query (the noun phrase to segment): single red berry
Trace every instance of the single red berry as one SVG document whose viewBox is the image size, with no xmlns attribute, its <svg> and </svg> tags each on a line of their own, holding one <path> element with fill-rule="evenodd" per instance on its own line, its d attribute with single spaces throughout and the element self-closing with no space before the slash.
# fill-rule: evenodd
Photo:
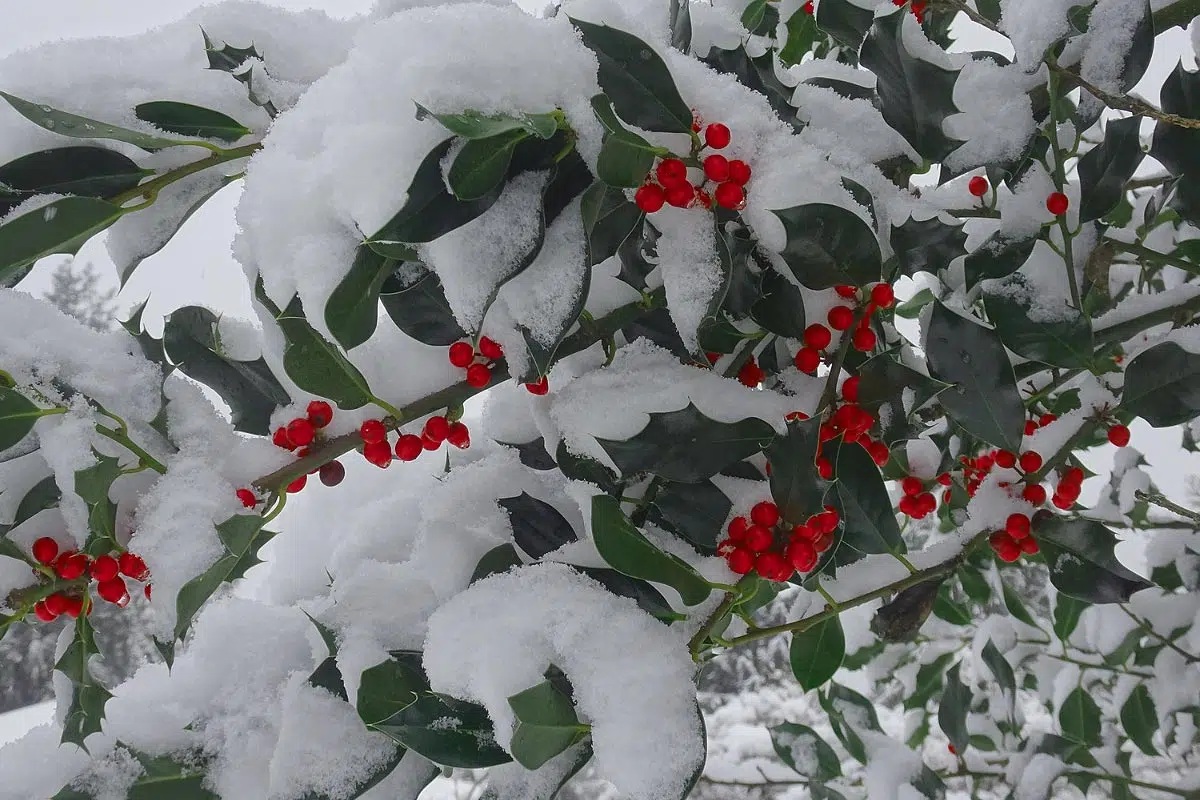
<svg viewBox="0 0 1200 800">
<path fill-rule="evenodd" d="M 914 476 L 907 476 L 901 480 L 901 487 L 904 494 L 908 496 L 915 496 L 920 494 L 925 489 L 922 480 Z"/>
<path fill-rule="evenodd" d="M 403 434 L 399 438 L 396 444 L 395 449 L 396 457 L 403 461 L 408 462 L 416 460 L 419 456 L 423 449 L 420 437 L 412 434 Z"/>
<path fill-rule="evenodd" d="M 761 384 L 765 376 L 764 372 L 757 364 L 753 357 L 740 368 L 737 378 L 739 382 L 748 387 L 753 388 Z"/>
<path fill-rule="evenodd" d="M 1076 498 L 1065 496 L 1056 491 L 1051 501 L 1053 505 L 1062 510 L 1069 510 L 1073 507 Z"/>
<path fill-rule="evenodd" d="M 841 387 L 841 393 L 844 400 L 848 403 L 857 403 L 858 399 L 860 380 L 859 376 L 852 376 L 845 380 Z"/>
<path fill-rule="evenodd" d="M 831 506 L 825 506 L 825 511 L 815 515 L 808 520 L 808 524 L 816 531 L 820 533 L 828 533 L 834 531 L 838 526 L 840 519 L 839 513 Z"/>
<path fill-rule="evenodd" d="M 886 466 L 890 459 L 890 454 L 889 449 L 885 443 L 881 441 L 874 441 L 867 444 L 867 450 L 875 464 L 880 467 Z"/>
<path fill-rule="evenodd" d="M 1041 484 L 1030 484 L 1023 489 L 1022 493 L 1022 497 L 1033 506 L 1041 506 L 1046 502 L 1047 496 L 1047 491 Z"/>
<path fill-rule="evenodd" d="M 1056 414 L 1048 413 L 1041 416 L 1038 421 L 1038 427 L 1044 427 L 1052 423 L 1059 418 Z"/>
<path fill-rule="evenodd" d="M 843 331 L 851 327 L 854 321 L 854 313 L 852 309 L 846 306 L 835 306 L 829 310 L 827 317 L 830 327 L 839 331 Z"/>
<path fill-rule="evenodd" d="M 276 429 L 273 435 L 272 440 L 275 445 L 284 449 L 293 450 L 298 446 L 291 441 L 286 427 L 281 427 Z"/>
<path fill-rule="evenodd" d="M 74 580 L 80 578 L 88 571 L 90 560 L 85 554 L 68 551 L 60 555 L 55 564 L 55 571 L 62 580 Z"/>
<path fill-rule="evenodd" d="M 1055 192 L 1050 194 L 1046 201 L 1046 207 L 1048 211 L 1056 216 L 1064 215 L 1068 209 L 1069 201 L 1066 195 L 1060 192 Z"/>
<path fill-rule="evenodd" d="M 1029 420 L 1025 422 L 1024 431 L 1024 435 L 1029 436 L 1033 435 L 1039 427 L 1037 423 L 1033 420 Z"/>
<path fill-rule="evenodd" d="M 684 182 L 684 183 L 671 186 L 666 189 L 666 199 L 667 203 L 674 207 L 681 208 L 689 208 L 695 200 L 695 189 L 690 183 Z"/>
<path fill-rule="evenodd" d="M 1035 451 L 1028 451 L 1021 454 L 1019 458 L 1019 462 L 1021 470 L 1027 473 L 1035 472 L 1042 466 L 1043 460 L 1039 453 Z"/>
<path fill-rule="evenodd" d="M 421 437 L 422 448 L 427 451 L 436 451 L 441 447 L 442 441 L 433 438 L 423 433 Z"/>
<path fill-rule="evenodd" d="M 236 490 L 236 495 L 245 508 L 253 508 L 258 504 L 258 499 L 251 490 L 244 488 Z"/>
<path fill-rule="evenodd" d="M 466 381 L 469 386 L 479 389 L 486 388 L 489 384 L 491 380 L 491 371 L 487 365 L 481 364 L 473 364 L 467 368 L 466 375 Z"/>
<path fill-rule="evenodd" d="M 143 592 L 146 599 L 151 601 L 152 591 L 152 584 L 146 584 L 143 588 Z"/>
<path fill-rule="evenodd" d="M 307 419 L 300 418 L 294 420 L 288 424 L 287 429 L 289 438 L 296 447 L 302 447 L 310 444 L 313 440 L 315 433 L 314 425 Z"/>
<path fill-rule="evenodd" d="M 724 208 L 737 210 L 743 206 L 745 199 L 745 193 L 741 186 L 731 181 L 727 181 L 719 185 L 715 191 L 714 196 L 717 203 Z"/>
<path fill-rule="evenodd" d="M 834 467 L 830 460 L 822 456 L 816 459 L 816 465 L 819 476 L 825 480 L 831 480 L 834 473 Z"/>
<path fill-rule="evenodd" d="M 305 488 L 307 481 L 307 475 L 303 475 L 291 482 L 286 488 L 286 493 L 298 493 Z"/>
<path fill-rule="evenodd" d="M 709 147 L 716 149 L 722 149 L 729 145 L 731 138 L 731 133 L 729 129 L 726 125 L 719 123 L 711 123 L 704 130 L 705 142 Z"/>
<path fill-rule="evenodd" d="M 485 336 L 480 339 L 479 346 L 479 353 L 489 360 L 496 361 L 502 359 L 504 355 L 503 350 L 500 344 L 488 337 Z"/>
<path fill-rule="evenodd" d="M 799 524 L 792 527 L 790 535 L 789 541 L 794 541 L 800 539 L 808 541 L 812 541 L 818 534 L 814 531 L 810 525 L 804 524 Z"/>
<path fill-rule="evenodd" d="M 532 394 L 539 396 L 545 395 L 549 392 L 548 379 L 546 376 L 542 376 L 535 382 L 523 384 L 527 391 Z"/>
<path fill-rule="evenodd" d="M 77 619 L 83 611 L 83 598 L 76 596 L 66 597 L 67 605 L 64 613 L 73 619 Z M 94 606 L 89 603 L 88 615 L 89 617 Z"/>
<path fill-rule="evenodd" d="M 323 400 L 312 400 L 307 407 L 307 418 L 315 428 L 324 428 L 332 421 L 333 415 L 333 408 L 329 403 Z"/>
<path fill-rule="evenodd" d="M 638 189 L 635 193 L 634 200 L 638 208 L 644 212 L 649 213 L 653 213 L 659 211 L 664 205 L 666 201 L 666 196 L 663 188 L 655 184 L 645 184 Z"/>
<path fill-rule="evenodd" d="M 755 554 L 748 549 L 739 547 L 733 550 L 727 557 L 727 563 L 731 571 L 737 574 L 745 575 L 753 570 L 755 562 Z"/>
<path fill-rule="evenodd" d="M 808 346 L 816 350 L 823 350 L 830 345 L 832 339 L 832 335 L 829 329 L 825 326 L 819 323 L 815 323 L 808 326 L 805 330 L 803 335 L 804 343 Z"/>
<path fill-rule="evenodd" d="M 385 442 L 387 437 L 387 430 L 381 421 L 372 419 L 363 422 L 359 429 L 360 436 L 365 443 L 369 444 L 374 443 Z"/>
<path fill-rule="evenodd" d="M 144 581 L 150 576 L 150 572 L 142 558 L 130 552 L 121 553 L 119 560 L 120 573 L 139 581 Z"/>
<path fill-rule="evenodd" d="M 877 342 L 877 337 L 874 331 L 869 328 L 860 328 L 853 333 L 852 344 L 855 350 L 865 353 L 871 352 L 875 349 Z"/>
<path fill-rule="evenodd" d="M 750 180 L 752 172 L 748 164 L 741 160 L 731 160 L 729 163 L 729 180 L 744 187 Z"/>
<path fill-rule="evenodd" d="M 1040 548 L 1035 538 L 1031 536 L 1019 541 L 1019 546 L 1022 553 L 1031 555 L 1040 552 Z"/>
<path fill-rule="evenodd" d="M 879 283 L 872 288 L 871 293 L 871 301 L 880 308 L 889 308 L 895 303 L 895 295 L 893 287 L 889 284 L 885 283 Z"/>
<path fill-rule="evenodd" d="M 59 552 L 59 547 L 57 542 L 51 537 L 40 537 L 33 543 L 31 551 L 33 556 L 36 561 L 42 564 L 49 564 L 56 558 Z"/>
<path fill-rule="evenodd" d="M 957 755 L 957 751 L 954 745 L 952 744 L 948 744 L 947 747 L 948 751 L 952 754 Z"/>
<path fill-rule="evenodd" d="M 919 507 L 914 495 L 904 495 L 899 499 L 897 507 L 900 512 L 909 516 L 913 516 L 918 511 Z"/>
<path fill-rule="evenodd" d="M 1013 513 L 1007 518 L 1005 528 L 1006 532 L 1015 540 L 1019 541 L 1029 535 L 1031 526 L 1029 517 L 1019 513 Z"/>
<path fill-rule="evenodd" d="M 838 428 L 830 422 L 827 421 L 822 423 L 819 428 L 819 440 L 823 443 L 835 439 L 840 433 Z"/>
<path fill-rule="evenodd" d="M 669 158 L 661 161 L 657 167 L 656 174 L 659 182 L 668 189 L 674 186 L 688 184 L 687 168 L 682 160 L 675 158 Z"/>
<path fill-rule="evenodd" d="M 815 566 L 818 559 L 817 552 L 812 542 L 802 539 L 797 539 L 790 543 L 786 551 L 787 559 L 795 570 L 801 572 L 808 572 Z"/>
<path fill-rule="evenodd" d="M 794 364 L 797 369 L 806 373 L 812 373 L 816 371 L 820 363 L 821 359 L 819 350 L 807 346 L 800 349 L 796 354 L 794 358 Z"/>
<path fill-rule="evenodd" d="M 371 442 L 364 445 L 363 452 L 364 458 L 370 463 L 381 468 L 387 468 L 392 460 L 391 450 L 387 440 L 379 442 Z"/>
<path fill-rule="evenodd" d="M 953 481 L 949 473 L 943 472 L 937 476 L 936 481 L 939 484 L 943 486 L 951 486 Z"/>
<path fill-rule="evenodd" d="M 987 192 L 989 188 L 988 180 L 984 177 L 980 176 L 976 176 L 971 178 L 968 184 L 968 190 L 970 194 L 976 197 L 983 197 Z"/>
<path fill-rule="evenodd" d="M 998 450 L 993 457 L 996 466 L 1007 469 L 1014 467 L 1016 463 L 1016 455 L 1010 451 L 1004 450 Z"/>
<path fill-rule="evenodd" d="M 44 601 L 38 601 L 34 607 L 34 612 L 37 618 L 44 622 L 50 622 L 56 619 L 57 615 L 50 612 L 47 607 Z"/>
<path fill-rule="evenodd" d="M 705 174 L 708 179 L 717 183 L 721 183 L 727 181 L 729 174 L 729 161 L 725 156 L 717 154 L 713 154 L 704 159 L 703 164 L 703 169 Z"/>
<path fill-rule="evenodd" d="M 434 416 L 429 418 L 425 424 L 423 431 L 424 435 L 431 439 L 441 442 L 445 440 L 449 433 L 450 427 L 450 421 L 443 416 Z"/>
<path fill-rule="evenodd" d="M 1108 432 L 1108 438 L 1109 442 L 1118 447 L 1124 447 L 1129 444 L 1131 436 L 1130 430 L 1127 426 L 1118 424 L 1111 427 Z"/>
<path fill-rule="evenodd" d="M 739 516 L 734 518 L 727 527 L 727 532 L 730 540 L 739 543 L 744 541 L 749 525 L 747 518 Z"/>
<path fill-rule="evenodd" d="M 745 546 L 756 553 L 760 553 L 765 551 L 771 547 L 774 542 L 774 536 L 768 528 L 755 524 L 749 526 L 746 531 L 744 539 Z"/>
<path fill-rule="evenodd" d="M 751 508 L 750 518 L 754 524 L 763 526 L 769 528 L 774 527 L 780 521 L 780 513 L 776 504 L 768 501 L 764 501 L 756 504 Z"/>
<path fill-rule="evenodd" d="M 1085 476 L 1083 470 L 1078 467 L 1070 467 L 1062 475 L 1062 482 L 1068 484 L 1078 487 L 1082 484 Z"/>
<path fill-rule="evenodd" d="M 696 199 L 704 208 L 709 209 L 711 208 L 713 200 L 709 193 L 697 186 L 695 194 Z"/>
<path fill-rule="evenodd" d="M 834 533 L 831 531 L 825 531 L 816 536 L 812 541 L 814 548 L 818 554 L 823 553 L 830 549 L 834 542 Z"/>
<path fill-rule="evenodd" d="M 858 290 L 857 287 L 849 285 L 836 285 L 834 288 L 836 293 L 841 297 L 847 299 L 853 299 L 857 297 Z"/>
<path fill-rule="evenodd" d="M 466 342 L 460 341 L 453 344 L 449 347 L 448 354 L 449 361 L 454 367 L 465 368 L 471 365 L 475 356 L 474 350 L 470 344 Z"/>
<path fill-rule="evenodd" d="M 918 495 L 916 499 L 919 508 L 922 513 L 930 513 L 936 510 L 937 504 L 935 496 L 931 493 L 926 491 Z"/>
<path fill-rule="evenodd" d="M 794 573 L 793 567 L 783 555 L 777 552 L 769 551 L 759 555 L 755 562 L 755 569 L 766 579 L 777 582 L 787 581 Z"/>
<path fill-rule="evenodd" d="M 345 478 L 345 466 L 339 461 L 335 460 L 326 463 L 319 468 L 319 478 L 322 484 L 328 487 L 334 487 L 340 484 Z"/>
<path fill-rule="evenodd" d="M 64 594 L 58 593 L 53 593 L 45 599 L 47 610 L 55 617 L 65 613 L 70 605 L 69 600 Z"/>
<path fill-rule="evenodd" d="M 815 13 L 814 4 L 813 0 L 807 0 L 802 7 L 804 13 L 811 16 Z"/>
<path fill-rule="evenodd" d="M 99 582 L 96 588 L 98 596 L 107 601 L 114 604 L 122 605 L 122 599 L 127 605 L 129 597 L 125 582 L 119 577 L 114 576 Z"/>
<path fill-rule="evenodd" d="M 98 581 L 106 581 L 115 578 L 119 572 L 119 565 L 117 559 L 109 555 L 105 554 L 100 556 L 92 563 L 90 571 L 91 577 Z"/>
<path fill-rule="evenodd" d="M 461 422 L 454 422 L 450 426 L 446 441 L 453 446 L 460 449 L 467 449 L 470 445 L 470 435 L 467 426 Z"/>
<path fill-rule="evenodd" d="M 808 414 L 802 411 L 793 411 L 785 415 L 785 421 L 790 422 L 797 422 L 806 420 L 810 418 Z"/>
</svg>

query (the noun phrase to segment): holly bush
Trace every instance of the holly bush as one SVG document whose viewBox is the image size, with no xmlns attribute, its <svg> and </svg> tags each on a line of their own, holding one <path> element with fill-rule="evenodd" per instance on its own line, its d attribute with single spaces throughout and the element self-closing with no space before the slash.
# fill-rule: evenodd
<svg viewBox="0 0 1200 800">
<path fill-rule="evenodd" d="M 1200 515 L 1158 493 L 1131 444 L 1130 426 L 1176 427 L 1194 452 L 1199 411 L 1200 80 L 1175 53 L 1157 105 L 1129 92 L 1198 11 L 1196 0 L 1149 1 L 567 0 L 537 16 L 505 3 L 392 2 L 350 23 L 232 3 L 140 38 L 50 45 L 0 63 L 7 161 L 0 172 L 0 518 L 0 631 L 70 618 L 57 647 L 57 722 L 0 752 L 5 798 L 414 798 L 440 774 L 485 769 L 488 798 L 551 798 L 584 768 L 629 796 L 654 799 L 753 792 L 816 797 L 1195 797 L 1200 680 Z M 254 323 L 195 305 L 149 321 L 141 304 L 119 333 L 96 333 L 20 291 L 32 266 L 104 233 L 123 282 L 228 183 L 242 182 L 235 249 Z M 782 647 L 801 700 L 766 713 L 773 756 L 711 760 L 695 682 L 736 665 L 741 652 Z M 96 680 L 92 607 L 148 603 L 161 659 L 118 688 Z M 989 31 L 1009 54 L 965 47 Z"/>
</svg>

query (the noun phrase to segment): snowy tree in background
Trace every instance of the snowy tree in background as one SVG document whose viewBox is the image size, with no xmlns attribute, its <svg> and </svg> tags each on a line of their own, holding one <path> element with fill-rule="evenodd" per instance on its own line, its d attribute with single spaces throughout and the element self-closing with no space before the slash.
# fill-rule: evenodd
<svg viewBox="0 0 1200 800">
<path fill-rule="evenodd" d="M 569 796 L 638 798 L 1193 797 L 1200 793 L 1200 516 L 1154 487 L 1130 429 L 1175 427 L 1194 451 L 1200 414 L 1200 76 L 1160 45 L 1200 12 L 1198 0 L 713 0 L 567 0 L 538 16 L 506 2 L 382 0 L 373 14 L 344 22 L 242 2 L 220 3 L 141 37 L 50 43 L 0 63 L 0 528 L 0 632 L 56 623 L 55 722 L 0 750 L 0 798 L 271 798 L 431 798 L 442 774 L 472 776 L 475 796 L 503 799 Z M 235 247 L 254 321 L 191 305 L 151 322 L 142 303 L 118 331 L 96 331 L 20 290 L 39 258 L 76 251 L 101 230 L 122 286 L 214 193 L 241 181 Z M 91 611 L 143 608 L 160 659 L 118 684 L 105 674 Z M 1173 63 L 1156 104 L 1132 94 L 1157 51 Z M 989 30 L 1007 54 L 950 47 Z M 1083 452 L 1116 452 L 1107 475 L 1086 470 Z M 1143 555 L 1135 572 L 1118 559 L 1117 545 Z"/>
<path fill-rule="evenodd" d="M 92 264 L 87 261 L 78 269 L 73 258 L 62 262 L 51 275 L 52 286 L 42 297 L 61 311 L 77 319 L 90 327 L 101 331 L 110 329 L 114 325 L 116 312 L 112 304 L 116 294 L 116 289 L 101 289 L 100 284 L 101 277 Z"/>
</svg>

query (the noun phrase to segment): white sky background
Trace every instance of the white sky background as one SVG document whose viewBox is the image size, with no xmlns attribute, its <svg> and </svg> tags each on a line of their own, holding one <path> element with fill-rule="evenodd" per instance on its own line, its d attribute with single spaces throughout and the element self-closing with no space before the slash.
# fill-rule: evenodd
<svg viewBox="0 0 1200 800">
<path fill-rule="evenodd" d="M 161 252 L 142 263 L 119 298 L 121 313 L 150 296 L 145 318 L 154 333 L 161 331 L 161 316 L 180 306 L 190 304 L 205 305 L 236 316 L 251 317 L 245 278 L 229 252 L 235 229 L 233 214 L 241 190 L 236 183 L 207 202 Z M 208 4 L 202 0 L 0 0 L 0 56 L 53 39 L 134 34 L 179 18 L 196 7 Z M 1155 484 L 1169 496 L 1187 504 L 1186 477 L 1200 472 L 1200 455 L 1188 454 L 1179 447 L 1179 429 L 1153 430 L 1139 420 L 1133 427 L 1133 445 L 1145 452 Z M 1182 56 L 1190 69 L 1196 62 L 1186 31 L 1176 28 L 1160 37 L 1150 71 L 1134 92 L 1156 102 L 1159 85 Z M 340 18 L 368 12 L 374 0 L 266 0 L 269 4 L 296 10 L 316 8 Z M 115 286 L 115 273 L 100 235 L 84 246 L 77 257 L 95 264 L 105 279 Z M 969 37 L 959 41 L 955 49 L 992 49 L 1012 55 L 1004 40 L 972 25 Z M 48 276 L 59 259 L 49 258 L 37 267 L 21 288 L 38 295 L 49 286 Z M 1111 461 L 1111 447 L 1089 456 L 1088 463 L 1104 475 Z M 1083 501 L 1093 499 L 1102 487 L 1090 480 Z M 1141 559 L 1131 551 L 1127 556 L 1136 569 Z"/>
</svg>

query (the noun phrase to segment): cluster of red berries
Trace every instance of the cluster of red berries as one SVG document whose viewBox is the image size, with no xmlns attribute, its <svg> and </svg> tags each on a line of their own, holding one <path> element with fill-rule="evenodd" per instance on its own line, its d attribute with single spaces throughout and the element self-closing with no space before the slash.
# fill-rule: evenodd
<svg viewBox="0 0 1200 800">
<path fill-rule="evenodd" d="M 60 551 L 57 541 L 50 537 L 41 537 L 32 544 L 32 555 L 38 563 L 51 567 L 58 578 L 64 581 L 75 581 L 86 576 L 96 582 L 96 593 L 100 598 L 121 608 L 125 607 L 131 602 L 127 585 L 121 574 L 144 584 L 145 597 L 151 596 L 150 573 L 145 563 L 139 556 L 127 551 L 116 556 L 104 554 L 92 559 L 86 554 L 71 550 Z M 67 592 L 56 592 L 37 602 L 34 607 L 34 613 L 41 621 L 50 622 L 63 614 L 76 619 L 84 610 L 86 588 L 83 593 Z M 92 610 L 89 603 L 88 614 Z"/>
<path fill-rule="evenodd" d="M 693 184 L 689 178 L 688 167 L 683 160 L 673 157 L 660 160 L 654 172 L 657 183 L 648 174 L 646 183 L 635 192 L 634 200 L 639 209 L 647 213 L 653 213 L 668 205 L 680 208 L 689 208 L 698 204 L 710 209 L 714 201 L 726 209 L 739 210 L 745 207 L 745 187 L 751 179 L 751 168 L 746 162 L 714 153 L 706 157 L 700 164 L 704 177 L 700 185 Z M 721 150 L 730 144 L 731 136 L 729 128 L 721 123 L 711 123 L 704 130 L 705 146 Z M 711 194 L 704 188 L 710 182 L 716 185 Z M 692 128 L 699 129 L 698 121 Z"/>
<path fill-rule="evenodd" d="M 828 550 L 834 542 L 834 534 L 840 522 L 840 516 L 832 506 L 826 506 L 823 511 L 813 515 L 804 523 L 787 528 L 775 503 L 764 501 L 754 505 L 748 518 L 740 516 L 732 520 L 727 529 L 728 537 L 719 543 L 717 553 L 725 557 L 731 570 L 737 574 L 744 575 L 754 571 L 766 579 L 780 582 L 789 580 L 795 572 L 809 572 L 816 566 L 819 554 Z"/>
<path fill-rule="evenodd" d="M 415 461 L 423 451 L 434 451 L 439 449 L 445 442 L 461 449 L 470 447 L 470 435 L 467 426 L 460 421 L 451 422 L 445 415 L 428 418 L 420 436 L 413 434 L 401 434 L 394 447 L 394 458 L 407 462 Z M 363 454 L 367 461 L 381 468 L 387 468 L 393 459 L 393 448 L 389 442 L 387 429 L 381 420 L 366 420 L 360 427 L 359 434 L 363 441 Z"/>
<path fill-rule="evenodd" d="M 902 479 L 900 483 L 903 494 L 898 503 L 898 511 L 914 519 L 920 520 L 937 509 L 937 501 L 934 495 L 926 489 L 925 484 L 920 478 L 910 475 Z"/>
<path fill-rule="evenodd" d="M 320 438 L 319 431 L 329 425 L 333 418 L 333 408 L 328 402 L 321 400 L 313 400 L 308 404 L 305 417 L 297 418 L 276 430 L 273 435 L 273 443 L 282 448 L 296 452 L 297 457 L 302 458 L 308 455 L 312 444 Z M 339 485 L 345 477 L 345 469 L 341 463 L 335 460 L 320 466 L 308 474 L 319 473 L 320 480 L 325 485 L 331 487 Z M 251 490 L 243 488 L 237 491 L 237 496 L 246 508 L 255 508 L 260 501 Z M 297 493 L 305 487 L 307 482 L 307 475 L 303 475 L 291 482 L 286 488 L 287 493 Z"/>
<path fill-rule="evenodd" d="M 479 389 L 486 388 L 491 380 L 491 363 L 502 359 L 504 355 L 502 347 L 495 341 L 485 336 L 480 339 L 478 349 L 472 347 L 470 343 L 462 341 L 451 344 L 448 353 L 449 360 L 452 365 L 466 370 L 466 383 L 472 387 Z M 477 361 L 477 357 L 482 358 L 484 362 Z"/>
<path fill-rule="evenodd" d="M 1012 514 L 1007 518 L 1004 530 L 993 533 L 989 538 L 989 542 L 993 550 L 1001 560 L 1010 563 L 1019 559 L 1022 554 L 1037 554 L 1040 550 L 1039 546 L 1031 531 L 1031 521 L 1027 515 L 1017 512 Z"/>
<path fill-rule="evenodd" d="M 828 327 L 820 323 L 811 324 L 804 330 L 803 345 L 793 358 L 796 368 L 805 373 L 814 373 L 821 362 L 823 352 L 829 347 L 832 341 L 832 330 L 845 331 L 854 326 L 855 310 L 852 306 L 839 304 L 830 309 L 827 315 Z M 859 302 L 866 300 L 865 312 L 862 316 L 854 333 L 851 344 L 858 352 L 871 353 L 877 345 L 877 337 L 870 325 L 871 316 L 879 310 L 894 306 L 895 296 L 893 288 L 888 283 L 878 283 L 868 291 L 847 285 L 836 286 L 835 290 L 839 297 Z"/>
<path fill-rule="evenodd" d="M 911 0 L 911 4 L 910 9 L 919 24 L 923 24 L 925 11 L 928 4 L 927 0 Z M 903 6 L 910 0 L 893 0 L 893 4 L 897 6 Z"/>
</svg>

